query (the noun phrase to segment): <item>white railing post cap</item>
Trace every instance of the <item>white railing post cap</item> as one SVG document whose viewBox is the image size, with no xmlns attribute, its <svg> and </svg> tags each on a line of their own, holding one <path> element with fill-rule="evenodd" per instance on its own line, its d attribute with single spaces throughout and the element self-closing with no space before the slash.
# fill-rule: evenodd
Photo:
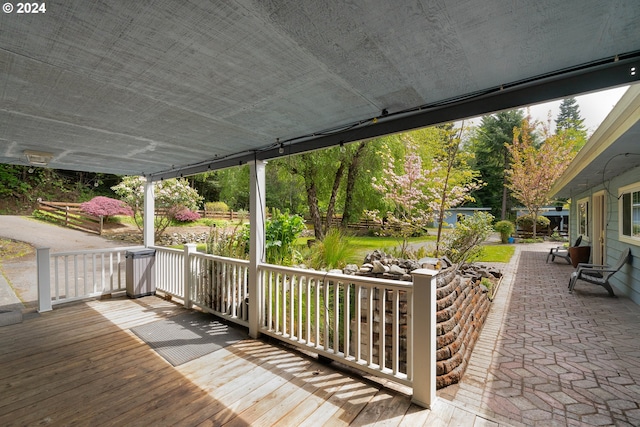
<svg viewBox="0 0 640 427">
<path fill-rule="evenodd" d="M 425 268 L 422 268 L 411 271 L 410 274 L 413 276 L 426 276 L 433 277 L 440 273 L 438 272 L 440 271 Z"/>
</svg>

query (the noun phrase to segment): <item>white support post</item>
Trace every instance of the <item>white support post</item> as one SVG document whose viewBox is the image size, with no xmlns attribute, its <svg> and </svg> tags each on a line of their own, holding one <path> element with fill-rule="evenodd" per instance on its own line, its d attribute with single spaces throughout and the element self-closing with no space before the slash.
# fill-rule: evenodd
<svg viewBox="0 0 640 427">
<path fill-rule="evenodd" d="M 413 335 L 413 350 L 411 355 L 413 370 L 413 393 L 412 402 L 422 407 L 431 409 L 436 399 L 436 277 L 438 271 L 426 269 L 420 269 L 412 271 L 413 281 L 413 303 L 412 314 L 413 324 L 411 328 Z"/>
<path fill-rule="evenodd" d="M 265 259 L 265 212 L 266 208 L 265 187 L 265 167 L 266 163 L 262 161 L 255 161 L 250 164 L 250 257 L 248 285 L 249 287 L 249 335 L 253 338 L 257 338 L 259 334 L 260 325 L 263 313 L 263 305 L 262 282 L 258 267 Z"/>
<path fill-rule="evenodd" d="M 36 252 L 37 272 L 38 294 L 38 312 L 52 311 L 51 293 L 50 264 L 50 248 L 37 248 Z"/>
<path fill-rule="evenodd" d="M 197 247 L 195 243 L 189 243 L 184 245 L 184 304 L 185 308 L 190 309 L 192 308 L 191 291 L 191 286 L 193 281 L 194 273 L 191 269 L 191 265 L 190 254 L 196 252 L 196 247 Z"/>
<path fill-rule="evenodd" d="M 147 180 L 145 184 L 144 193 L 143 227 L 143 239 L 145 247 L 150 247 L 155 245 L 154 235 L 155 235 L 154 225 L 155 209 L 155 201 L 154 188 L 155 184 L 151 181 Z"/>
</svg>

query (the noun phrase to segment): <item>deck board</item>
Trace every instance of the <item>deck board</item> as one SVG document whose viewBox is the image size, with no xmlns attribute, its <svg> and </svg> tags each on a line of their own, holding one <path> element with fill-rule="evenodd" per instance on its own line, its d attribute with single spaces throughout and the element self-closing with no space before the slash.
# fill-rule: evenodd
<svg viewBox="0 0 640 427">
<path fill-rule="evenodd" d="M 372 383 L 291 349 L 261 340 L 243 340 L 176 367 L 172 366 L 132 332 L 131 328 L 186 312 L 180 305 L 155 297 L 134 299 L 118 298 L 59 306 L 52 311 L 25 319 L 24 323 L 0 327 L 0 426 L 45 425 L 120 425 L 133 423 L 142 425 L 263 426 L 279 425 L 338 426 L 350 425 L 409 426 L 466 423 L 480 425 L 496 425 L 439 399 L 431 411 L 412 405 L 408 396 Z"/>
</svg>

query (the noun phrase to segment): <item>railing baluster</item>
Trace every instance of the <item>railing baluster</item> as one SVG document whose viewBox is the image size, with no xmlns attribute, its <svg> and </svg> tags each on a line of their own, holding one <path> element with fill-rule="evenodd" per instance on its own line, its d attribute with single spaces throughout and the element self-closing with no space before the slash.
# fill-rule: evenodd
<svg viewBox="0 0 640 427">
<path fill-rule="evenodd" d="M 332 286 L 333 294 L 333 321 L 334 327 L 332 328 L 333 334 L 333 341 L 332 345 L 334 354 L 338 354 L 339 350 L 339 338 L 340 326 L 339 322 L 340 318 L 340 309 L 339 305 L 340 297 L 340 282 L 334 281 Z"/>
<path fill-rule="evenodd" d="M 378 301 L 378 311 L 380 319 L 379 324 L 379 345 L 378 350 L 379 354 L 378 363 L 382 371 L 385 367 L 386 361 L 386 294 L 386 290 L 383 288 L 378 288 L 379 290 L 380 297 Z"/>
<path fill-rule="evenodd" d="M 356 329 L 355 332 L 355 352 L 354 356 L 356 361 L 360 361 L 362 357 L 362 303 L 362 285 L 356 283 L 355 298 L 355 312 L 354 317 Z"/>
<path fill-rule="evenodd" d="M 345 357 L 350 357 L 350 325 L 351 321 L 350 314 L 350 303 L 351 285 L 347 283 L 343 284 L 344 290 L 344 297 L 343 310 L 344 314 L 343 335 L 343 353 Z"/>
<path fill-rule="evenodd" d="M 393 290 L 392 305 L 392 348 L 393 350 L 391 354 L 392 355 L 391 368 L 394 375 L 398 373 L 399 365 L 399 353 L 400 349 L 399 342 L 399 290 Z"/>
</svg>

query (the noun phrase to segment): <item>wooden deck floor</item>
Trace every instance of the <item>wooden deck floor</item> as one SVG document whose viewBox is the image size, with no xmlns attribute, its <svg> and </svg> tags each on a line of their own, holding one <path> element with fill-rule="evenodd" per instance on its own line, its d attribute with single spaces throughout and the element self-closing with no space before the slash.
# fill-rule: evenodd
<svg viewBox="0 0 640 427">
<path fill-rule="evenodd" d="M 130 328 L 185 312 L 179 306 L 155 297 L 146 297 L 137 300 L 117 299 L 74 304 L 26 319 L 23 323 L 0 328 L 0 426 L 52 425 L 128 425 L 241 426 L 356 425 L 415 426 L 426 425 L 497 426 L 497 424 L 440 399 L 431 411 L 412 405 L 409 397 L 331 368 L 295 351 L 258 340 L 242 341 L 174 368 L 146 344 L 131 332 Z"/>
</svg>

